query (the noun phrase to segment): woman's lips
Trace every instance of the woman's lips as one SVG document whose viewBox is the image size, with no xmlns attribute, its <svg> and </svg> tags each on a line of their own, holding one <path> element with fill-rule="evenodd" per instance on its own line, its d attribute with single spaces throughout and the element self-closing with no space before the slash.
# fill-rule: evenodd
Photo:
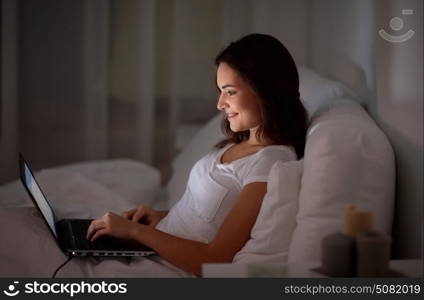
<svg viewBox="0 0 424 300">
<path fill-rule="evenodd" d="M 228 113 L 227 115 L 227 119 L 229 119 L 233 118 L 237 115 L 239 114 L 237 113 Z"/>
</svg>

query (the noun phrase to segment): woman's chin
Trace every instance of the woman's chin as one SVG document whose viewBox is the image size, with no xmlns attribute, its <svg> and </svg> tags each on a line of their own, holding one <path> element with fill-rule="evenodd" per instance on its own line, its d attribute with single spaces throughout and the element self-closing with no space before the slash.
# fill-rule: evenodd
<svg viewBox="0 0 424 300">
<path fill-rule="evenodd" d="M 235 126 L 230 126 L 231 131 L 235 133 L 238 132 L 242 131 L 243 130 L 239 130 L 241 129 Z"/>
<path fill-rule="evenodd" d="M 231 131 L 235 133 L 242 132 L 249 130 L 247 127 L 247 129 L 241 128 L 231 128 L 230 126 Z"/>
</svg>

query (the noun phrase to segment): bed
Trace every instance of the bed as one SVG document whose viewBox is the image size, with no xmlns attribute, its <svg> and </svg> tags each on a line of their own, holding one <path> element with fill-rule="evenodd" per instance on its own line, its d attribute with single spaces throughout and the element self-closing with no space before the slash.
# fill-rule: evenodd
<svg viewBox="0 0 424 300">
<path fill-rule="evenodd" d="M 374 229 L 390 235 L 393 218 L 395 175 L 393 150 L 385 135 L 370 117 L 353 92 L 338 82 L 323 77 L 302 65 L 299 69 L 301 98 L 310 115 L 310 121 L 304 158 L 300 161 L 285 163 L 277 162 L 270 172 L 267 192 L 258 217 L 251 234 L 251 238 L 235 257 L 233 263 L 277 263 L 307 261 L 316 261 L 320 259 L 320 242 L 325 235 L 342 229 L 345 209 L 349 204 L 374 213 Z M 223 137 L 220 128 L 221 115 L 217 115 L 199 130 L 176 157 L 173 162 L 173 175 L 167 185 L 160 187 L 160 172 L 152 167 L 136 161 L 125 159 L 86 162 L 41 170 L 36 176 L 59 218 L 94 218 L 108 211 L 120 212 L 144 204 L 157 209 L 168 209 L 176 203 L 183 193 L 191 167 Z M 0 251 L 0 277 L 49 277 L 66 258 L 55 245 L 18 180 L 0 186 L 0 227 L 7 237 Z M 157 257 L 133 259 L 75 259 L 57 276 L 72 277 L 194 277 Z M 37 255 L 50 257 L 49 262 L 42 264 Z M 34 253 L 30 245 L 39 245 L 40 252 Z M 14 249 L 22 249 L 15 253 Z"/>
</svg>

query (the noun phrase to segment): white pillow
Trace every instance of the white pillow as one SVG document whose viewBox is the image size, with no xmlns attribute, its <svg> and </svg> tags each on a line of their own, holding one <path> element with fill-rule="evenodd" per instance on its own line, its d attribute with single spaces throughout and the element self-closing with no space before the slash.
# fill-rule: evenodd
<svg viewBox="0 0 424 300">
<path fill-rule="evenodd" d="M 299 80 L 299 87 L 300 97 L 311 118 L 320 108 L 327 105 L 342 96 L 354 97 L 353 92 L 339 82 L 330 80 L 323 77 L 305 66 L 298 66 Z"/>
<path fill-rule="evenodd" d="M 222 113 L 220 113 L 213 118 L 201 129 L 197 133 L 173 161 L 173 174 L 167 186 L 168 202 L 169 208 L 173 206 L 181 197 L 185 190 L 190 171 L 196 162 L 213 149 L 213 146 L 225 137 L 221 130 Z"/>
<path fill-rule="evenodd" d="M 160 172 L 155 168 L 142 162 L 128 159 L 112 159 L 110 160 L 85 162 L 73 164 L 54 169 L 62 169 L 77 173 L 104 186 L 106 188 L 114 192 L 130 203 L 139 205 L 141 204 L 152 205 L 160 187 Z"/>
<path fill-rule="evenodd" d="M 37 180 L 56 213 L 58 218 L 93 218 L 101 215 L 108 211 L 121 212 L 143 204 L 149 205 L 153 204 L 160 186 L 160 176 L 159 171 L 145 164 L 131 160 L 117 159 L 113 160 L 78 163 L 42 170 L 34 174 Z M 0 206 L 20 206 L 33 205 L 20 181 L 15 181 L 0 187 L 0 199 L 4 199 L 8 202 L 2 202 Z"/>
<path fill-rule="evenodd" d="M 234 263 L 283 263 L 287 262 L 288 250 L 292 235 L 296 225 L 295 217 L 298 209 L 298 200 L 301 178 L 303 161 L 292 161 L 286 162 L 276 161 L 272 167 L 269 176 L 267 187 L 267 192 L 263 200 L 261 208 L 254 226 L 251 232 L 251 237 L 245 245 L 235 256 L 233 260 Z"/>
<path fill-rule="evenodd" d="M 304 160 L 304 165 L 299 202 L 299 211 L 297 217 L 297 225 L 290 245 L 288 262 L 320 261 L 321 255 L 321 239 L 329 233 L 342 231 L 346 206 L 352 204 L 363 210 L 371 210 L 374 214 L 375 229 L 386 233 L 390 235 L 393 215 L 395 176 L 394 154 L 391 145 L 384 134 L 358 103 L 344 99 L 339 99 L 338 103 L 334 103 L 321 110 L 314 119 L 308 131 Z"/>
</svg>

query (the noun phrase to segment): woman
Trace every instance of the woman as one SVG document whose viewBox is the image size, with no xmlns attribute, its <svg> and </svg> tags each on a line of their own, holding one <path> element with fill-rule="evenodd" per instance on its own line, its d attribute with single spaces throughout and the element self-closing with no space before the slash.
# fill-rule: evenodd
<svg viewBox="0 0 424 300">
<path fill-rule="evenodd" d="M 186 191 L 179 202 L 169 211 L 156 211 L 144 206 L 125 212 L 120 216 L 113 213 L 108 213 L 92 222 L 87 233 L 87 238 L 94 240 L 103 235 L 108 235 L 141 243 L 155 250 L 162 258 L 185 271 L 200 275 L 202 264 L 210 262 L 230 262 L 247 241 L 260 209 L 263 198 L 266 193 L 267 178 L 271 167 L 277 160 L 294 160 L 303 156 L 307 123 L 307 114 L 299 98 L 299 80 L 295 63 L 286 48 L 277 40 L 271 36 L 260 34 L 251 34 L 231 44 L 218 55 L 215 61 L 217 68 L 216 82 L 219 92 L 217 107 L 224 115 L 223 126 L 228 138 L 219 143 L 214 150 L 196 163 L 191 172 Z"/>
</svg>

